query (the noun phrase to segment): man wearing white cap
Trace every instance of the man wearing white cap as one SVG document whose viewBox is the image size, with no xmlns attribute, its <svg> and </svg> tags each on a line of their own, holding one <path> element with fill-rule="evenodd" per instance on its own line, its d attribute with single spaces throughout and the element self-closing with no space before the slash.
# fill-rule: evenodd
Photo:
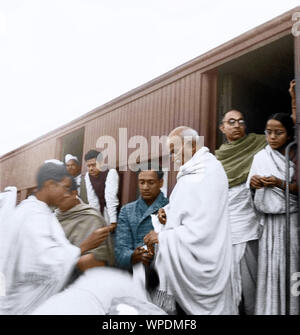
<svg viewBox="0 0 300 335">
<path fill-rule="evenodd" d="M 81 167 L 79 161 L 79 160 L 77 157 L 70 154 L 67 154 L 65 157 L 65 162 L 67 170 L 71 176 L 75 179 L 76 182 L 78 187 L 77 190 L 79 197 L 80 195 L 81 176 Z"/>
</svg>

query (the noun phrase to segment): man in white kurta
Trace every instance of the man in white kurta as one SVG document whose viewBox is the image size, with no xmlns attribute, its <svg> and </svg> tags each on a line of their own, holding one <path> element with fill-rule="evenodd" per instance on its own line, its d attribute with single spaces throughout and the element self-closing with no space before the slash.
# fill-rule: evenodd
<svg viewBox="0 0 300 335">
<path fill-rule="evenodd" d="M 116 227 L 119 202 L 118 194 L 119 188 L 119 176 L 117 170 L 112 168 L 102 170 L 104 166 L 103 163 L 103 158 L 101 153 L 95 150 L 91 150 L 86 153 L 85 158 L 86 166 L 88 171 L 85 176 L 81 181 L 81 191 L 80 195 L 82 200 L 98 210 L 103 216 L 108 226 L 110 224 Z"/>
<path fill-rule="evenodd" d="M 6 291 L 4 296 L 0 297 L 0 314 L 29 314 L 48 298 L 63 289 L 82 254 L 100 244 L 104 239 L 91 241 L 91 237 L 95 237 L 94 233 L 83 242 L 80 248 L 70 244 L 50 207 L 55 206 L 69 196 L 69 188 L 72 180 L 64 166 L 53 163 L 47 163 L 42 166 L 37 175 L 38 190 L 35 196 L 31 196 L 25 200 L 6 218 L 5 227 L 1 230 L 0 243 L 1 247 L 0 260 L 0 271 L 5 277 Z"/>
<path fill-rule="evenodd" d="M 257 274 L 258 241 L 260 234 L 257 216 L 253 204 L 251 193 L 246 186 L 246 182 L 254 155 L 266 145 L 265 136 L 252 133 L 246 135 L 246 127 L 243 114 L 235 109 L 226 113 L 223 118 L 220 129 L 226 138 L 227 142 L 221 145 L 219 149 L 215 151 L 216 158 L 222 163 L 228 179 L 229 185 L 229 211 L 231 228 L 233 252 L 233 260 L 232 279 L 233 293 L 236 306 L 239 306 L 243 296 L 243 303 L 241 306 L 245 314 L 250 315 L 254 315 Z"/>
<path fill-rule="evenodd" d="M 81 182 L 81 166 L 77 157 L 78 156 L 74 156 L 71 154 L 67 154 L 65 157 L 65 161 L 66 167 L 69 173 L 74 179 L 76 181 L 77 187 L 77 191 L 79 196 L 80 196 Z"/>
<path fill-rule="evenodd" d="M 177 177 L 177 182 L 172 192 L 167 210 L 167 221 L 165 227 L 160 233 L 151 232 L 144 238 L 145 244 L 158 243 L 158 250 L 155 261 L 155 265 L 161 283 L 166 285 L 167 295 L 172 295 L 186 314 L 235 314 L 230 282 L 231 260 L 231 240 L 228 210 L 228 182 L 223 167 L 209 151 L 205 146 L 197 150 L 193 150 L 193 155 L 189 160 L 182 158 L 184 164 L 180 167 Z M 178 127 L 170 133 L 169 139 L 176 135 L 183 137 L 191 135 L 193 139 L 198 136 L 195 130 L 185 127 Z M 179 157 L 180 153 L 176 152 L 176 147 L 174 151 L 175 157 Z"/>
<path fill-rule="evenodd" d="M 28 314 L 39 304 L 52 295 L 60 291 L 63 287 L 79 259 L 80 255 L 80 249 L 70 244 L 53 213 L 47 205 L 33 196 L 31 196 L 20 204 L 13 216 L 8 222 L 9 226 L 5 234 L 7 239 L 12 243 L 11 248 L 4 250 L 6 261 L 4 268 L 4 272 L 6 280 L 6 296 L 2 298 L 0 309 L 0 314 Z"/>
</svg>

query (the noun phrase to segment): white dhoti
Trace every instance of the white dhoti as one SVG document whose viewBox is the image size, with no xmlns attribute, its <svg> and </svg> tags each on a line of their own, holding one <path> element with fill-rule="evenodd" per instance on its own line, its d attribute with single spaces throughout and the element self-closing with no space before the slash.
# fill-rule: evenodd
<svg viewBox="0 0 300 335">
<path fill-rule="evenodd" d="M 235 304 L 238 309 L 243 295 L 244 301 L 244 306 L 246 314 L 254 314 L 256 286 L 257 261 L 255 261 L 255 257 L 252 251 L 257 245 L 256 241 L 259 237 L 259 227 L 257 215 L 254 208 L 250 190 L 246 186 L 246 182 L 240 185 L 229 188 L 229 212 L 232 238 L 233 250 L 232 279 L 232 284 Z"/>
<path fill-rule="evenodd" d="M 232 249 L 228 208 L 228 181 L 221 163 L 203 147 L 186 163 L 181 167 L 177 176 L 177 182 L 170 197 L 170 202 L 168 207 L 167 222 L 164 230 L 159 233 L 158 251 L 155 264 L 160 281 L 167 284 L 168 293 L 174 296 L 176 301 L 185 313 L 197 315 L 208 314 L 235 314 L 236 310 L 232 298 L 230 278 L 232 255 Z"/>
</svg>

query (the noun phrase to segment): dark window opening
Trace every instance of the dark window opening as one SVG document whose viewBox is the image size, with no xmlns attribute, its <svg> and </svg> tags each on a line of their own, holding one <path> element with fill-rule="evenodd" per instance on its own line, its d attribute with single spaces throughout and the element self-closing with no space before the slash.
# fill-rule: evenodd
<svg viewBox="0 0 300 335">
<path fill-rule="evenodd" d="M 225 113 L 232 109 L 236 109 L 240 111 L 244 114 L 247 127 L 247 132 L 263 133 L 268 116 L 278 112 L 282 112 L 291 114 L 291 99 L 288 91 L 290 82 L 294 77 L 294 40 L 292 35 L 288 35 L 267 45 L 246 54 L 223 65 L 218 68 L 218 113 L 220 122 Z M 218 145 L 223 142 L 222 134 L 219 132 Z"/>
<path fill-rule="evenodd" d="M 61 142 L 62 144 L 61 159 L 64 163 L 66 153 L 67 154 L 71 154 L 79 159 L 81 166 L 82 164 L 83 153 L 84 137 L 84 128 L 81 128 L 77 130 L 62 137 Z"/>
</svg>

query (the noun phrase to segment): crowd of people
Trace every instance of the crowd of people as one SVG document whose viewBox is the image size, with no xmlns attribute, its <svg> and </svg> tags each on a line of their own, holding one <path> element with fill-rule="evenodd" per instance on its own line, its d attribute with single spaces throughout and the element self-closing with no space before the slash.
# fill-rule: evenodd
<svg viewBox="0 0 300 335">
<path fill-rule="evenodd" d="M 222 315 L 286 314 L 287 306 L 290 314 L 299 314 L 299 297 L 286 287 L 286 274 L 300 273 L 299 252 L 298 193 L 296 147 L 292 147 L 289 158 L 289 181 L 286 185 L 286 168 L 285 149 L 294 139 L 295 107 L 295 80 L 289 85 L 292 102 L 292 118 L 287 112 L 270 115 L 266 123 L 264 135 L 247 133 L 244 115 L 239 110 L 230 110 L 223 117 L 219 128 L 227 140 L 213 155 L 206 146 L 200 146 L 200 137 L 196 130 L 185 126 L 178 127 L 169 132 L 167 144 L 174 162 L 180 165 L 175 186 L 168 199 L 162 191 L 164 172 L 144 165 L 137 173 L 139 195 L 136 201 L 120 206 L 120 178 L 116 169 L 104 169 L 102 153 L 92 149 L 84 155 L 87 173 L 82 176 L 80 160 L 69 152 L 63 162 L 51 159 L 45 162 L 37 172 L 37 191 L 17 206 L 12 203 L 14 188 L 7 188 L 0 198 L 0 271 L 5 277 L 5 291 L 0 298 L 0 314 L 157 314 Z M 290 250 L 286 250 L 286 194 L 289 190 L 289 204 Z M 287 252 L 290 258 L 289 269 L 285 268 Z"/>
</svg>

